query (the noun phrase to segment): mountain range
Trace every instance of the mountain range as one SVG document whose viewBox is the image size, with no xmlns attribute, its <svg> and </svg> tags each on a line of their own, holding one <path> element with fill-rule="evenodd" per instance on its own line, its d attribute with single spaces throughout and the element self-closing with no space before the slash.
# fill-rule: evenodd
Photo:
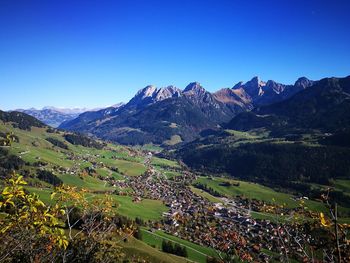
<svg viewBox="0 0 350 263">
<path fill-rule="evenodd" d="M 41 109 L 32 108 L 26 109 L 17 109 L 13 111 L 21 112 L 25 113 L 34 117 L 40 120 L 46 124 L 52 127 L 57 127 L 64 122 L 67 121 L 71 120 L 78 117 L 81 113 L 88 111 L 96 111 L 101 109 L 99 108 L 92 109 L 86 108 L 59 108 L 50 106 L 46 106 Z"/>
<path fill-rule="evenodd" d="M 296 94 L 288 100 L 254 108 L 252 111 L 243 113 L 233 118 L 226 126 L 226 128 L 245 131 L 260 128 L 264 128 L 276 133 L 284 134 L 293 131 L 303 132 L 316 129 L 325 132 L 332 133 L 340 129 L 344 129 L 350 126 L 350 76 L 343 78 L 326 78 L 314 83 L 312 87 Z"/>
<path fill-rule="evenodd" d="M 275 103 L 287 99 L 300 91 L 305 89 L 313 85 L 315 82 L 304 77 L 299 78 L 293 85 L 287 85 L 276 82 L 272 80 L 269 80 L 266 82 L 260 80 L 259 77 L 255 77 L 246 83 L 240 82 L 234 85 L 232 89 L 223 89 L 215 93 L 218 98 L 222 97 L 222 94 L 229 92 L 227 96 L 223 96 L 224 99 L 228 97 L 231 98 L 238 98 L 233 101 L 237 103 L 241 102 L 252 107 L 261 106 L 270 104 Z"/>
<path fill-rule="evenodd" d="M 231 88 L 226 88 L 213 93 L 207 91 L 197 82 L 192 82 L 182 90 L 173 86 L 160 88 L 150 85 L 138 91 L 134 97 L 127 103 L 119 107 L 111 107 L 92 112 L 86 112 L 73 119 L 63 122 L 58 128 L 86 133 L 103 139 L 125 144 L 145 144 L 149 143 L 162 144 L 174 144 L 193 140 L 206 130 L 213 130 L 217 129 L 241 112 L 249 111 L 257 107 L 286 100 L 295 94 L 313 85 L 314 82 L 304 77 L 297 80 L 294 85 L 286 85 L 270 80 L 266 82 L 261 81 L 257 76 L 245 83 L 239 82 Z"/>
</svg>

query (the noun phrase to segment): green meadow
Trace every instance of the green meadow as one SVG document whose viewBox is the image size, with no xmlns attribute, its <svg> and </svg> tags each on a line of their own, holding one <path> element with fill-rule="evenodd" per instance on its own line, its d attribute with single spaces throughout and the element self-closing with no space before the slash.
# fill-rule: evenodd
<svg viewBox="0 0 350 263">
<path fill-rule="evenodd" d="M 161 201 L 157 200 L 144 199 L 140 202 L 133 202 L 132 197 L 128 196 L 123 196 L 113 195 L 112 197 L 118 204 L 117 212 L 120 214 L 128 217 L 134 219 L 137 217 L 146 220 L 161 220 L 163 212 L 169 211 L 168 209 Z"/>
<path fill-rule="evenodd" d="M 132 219 L 139 218 L 146 221 L 151 220 L 160 220 L 162 217 L 162 213 L 168 211 L 168 209 L 161 201 L 157 200 L 144 199 L 140 202 L 133 202 L 131 196 L 126 196 L 110 195 L 115 204 L 116 209 L 115 209 L 118 214 L 125 216 Z M 38 195 L 42 201 L 48 204 L 53 202 L 50 197 L 50 196 L 54 189 L 46 188 L 41 188 L 26 186 L 25 188 L 29 191 Z M 87 197 L 91 199 L 100 198 L 104 198 L 104 194 L 87 194 Z"/>
<path fill-rule="evenodd" d="M 222 200 L 214 196 L 207 192 L 192 186 L 190 186 L 191 191 L 200 196 L 206 199 L 211 202 L 216 203 L 222 203 Z"/>
<path fill-rule="evenodd" d="M 174 243 L 177 243 L 181 245 L 186 247 L 188 255 L 188 259 L 196 262 L 205 263 L 207 256 L 218 257 L 217 253 L 214 249 L 207 247 L 201 246 L 193 243 L 171 235 L 165 233 L 159 230 L 152 232 L 146 229 L 147 228 L 142 228 L 142 240 L 146 243 L 156 248 L 161 249 L 162 244 L 163 240 L 170 241 Z"/>
<path fill-rule="evenodd" d="M 132 237 L 130 237 L 126 243 L 122 239 L 117 243 L 123 248 L 123 252 L 127 255 L 128 258 L 143 258 L 146 262 L 159 263 L 181 263 L 190 262 L 185 258 L 176 256 L 176 255 L 169 254 L 162 252 L 155 248 L 143 242 Z"/>
<path fill-rule="evenodd" d="M 164 159 L 157 157 L 152 157 L 152 165 L 164 167 L 173 168 L 180 168 L 179 164 L 175 161 L 170 160 L 166 159 Z"/>
<path fill-rule="evenodd" d="M 299 206 L 300 202 L 293 200 L 293 196 L 291 194 L 279 192 L 271 188 L 255 183 L 229 179 L 217 177 L 199 177 L 197 180 L 198 183 L 204 184 L 218 192 L 223 195 L 229 197 L 242 196 L 251 199 L 255 199 L 264 201 L 268 203 L 275 203 L 281 205 L 285 205 L 290 208 L 294 208 Z M 309 200 L 305 200 L 305 205 L 310 209 L 316 211 L 326 211 L 325 205 L 320 202 Z M 221 185 L 226 182 L 228 182 L 232 185 L 228 186 Z M 239 182 L 239 186 L 233 185 Z"/>
</svg>

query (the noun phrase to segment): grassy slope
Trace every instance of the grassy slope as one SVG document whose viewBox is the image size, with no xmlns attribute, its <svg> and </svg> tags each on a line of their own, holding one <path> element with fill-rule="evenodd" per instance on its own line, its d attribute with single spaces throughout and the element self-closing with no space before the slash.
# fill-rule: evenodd
<svg viewBox="0 0 350 263">
<path fill-rule="evenodd" d="M 155 168 L 157 170 L 162 173 L 168 178 L 172 178 L 180 175 L 180 172 L 179 172 L 173 169 L 179 169 L 180 167 L 180 165 L 175 161 L 164 159 L 157 157 L 152 157 L 152 164 Z"/>
<path fill-rule="evenodd" d="M 78 169 L 82 169 L 86 167 L 92 166 L 91 162 L 86 162 L 81 160 L 73 161 L 68 159 L 69 154 L 79 157 L 90 157 L 94 159 L 96 163 L 102 163 L 110 167 L 116 167 L 127 176 L 136 176 L 142 174 L 146 169 L 143 163 L 144 158 L 141 156 L 131 156 L 128 148 L 111 144 L 108 144 L 107 149 L 100 150 L 71 144 L 64 139 L 62 132 L 58 133 L 47 133 L 45 128 L 38 128 L 34 127 L 29 131 L 13 128 L 12 125 L 0 123 L 0 132 L 12 132 L 19 137 L 19 143 L 15 142 L 9 149 L 14 154 L 21 156 L 22 159 L 31 163 L 38 161 L 40 156 L 40 161 L 44 161 L 48 163 L 45 169 L 50 170 L 55 166 L 60 166 L 64 168 L 70 168 L 78 164 Z M 112 196 L 119 204 L 118 213 L 132 218 L 139 217 L 145 220 L 156 220 L 161 218 L 162 212 L 167 211 L 166 206 L 159 201 L 155 200 L 143 200 L 139 203 L 133 203 L 131 197 L 123 196 Z M 81 177 L 75 174 L 60 174 L 54 173 L 66 184 L 83 188 L 93 191 L 111 191 L 115 189 L 104 181 L 92 176 L 87 176 Z M 53 191 L 50 185 L 35 178 L 33 179 L 27 178 L 31 182 L 41 183 L 42 187 L 32 187 L 28 186 L 27 189 L 38 194 L 46 202 L 50 201 L 49 195 Z M 123 178 L 120 174 L 112 171 L 105 167 L 95 169 L 101 177 L 112 176 L 117 179 Z M 65 150 L 54 146 L 44 139 L 52 137 L 66 143 L 70 150 Z M 158 158 L 158 162 L 174 164 L 172 162 Z"/>
<path fill-rule="evenodd" d="M 146 170 L 145 166 L 144 165 L 139 163 L 122 160 L 115 160 L 114 162 L 117 167 L 118 167 L 119 171 L 123 173 L 124 174 L 131 176 L 137 176 L 143 174 Z"/>
<path fill-rule="evenodd" d="M 119 243 L 122 248 L 123 248 L 123 252 L 127 255 L 128 258 L 141 258 L 147 260 L 146 262 L 163 263 L 176 263 L 189 262 L 187 259 L 173 255 L 162 252 L 157 249 L 150 246 L 141 241 L 134 238 L 128 238 L 130 239 L 126 242 L 121 242 Z"/>
<path fill-rule="evenodd" d="M 162 218 L 162 213 L 167 211 L 168 209 L 162 202 L 157 200 L 143 199 L 141 202 L 137 203 L 132 202 L 132 198 L 128 196 L 121 196 L 113 195 L 112 198 L 118 205 L 116 211 L 118 213 L 124 216 L 134 219 L 138 217 L 144 220 L 158 220 Z M 47 203 L 52 202 L 50 198 L 50 194 L 52 193 L 52 189 L 48 188 L 38 188 L 27 186 L 26 189 L 30 191 L 39 195 L 40 199 Z M 101 198 L 104 196 L 101 194 L 92 194 L 89 198 Z"/>
<path fill-rule="evenodd" d="M 75 175 L 63 174 L 64 175 L 59 175 L 59 178 L 62 180 L 64 184 L 75 186 L 82 188 L 85 188 L 94 191 L 105 191 L 114 190 L 114 188 L 109 186 L 103 181 L 97 178 L 90 176 L 85 176 L 81 178 Z"/>
<path fill-rule="evenodd" d="M 157 145 L 152 144 L 151 142 L 150 144 L 140 145 L 134 147 L 136 148 L 148 151 L 155 152 L 160 152 L 164 149 L 163 148 Z"/>
<path fill-rule="evenodd" d="M 254 131 L 246 132 L 227 129 L 229 130 L 224 130 L 231 136 L 227 138 L 227 139 L 231 146 L 238 146 L 241 144 L 245 143 L 262 142 L 267 141 L 269 140 L 268 135 L 269 133 L 262 129 Z"/>
<path fill-rule="evenodd" d="M 27 186 L 25 188 L 32 193 L 34 193 L 38 195 L 40 199 L 41 200 L 45 203 L 48 204 L 52 202 L 50 196 L 52 192 L 52 189 L 46 188 L 39 188 Z"/>
<path fill-rule="evenodd" d="M 179 164 L 177 162 L 170 160 L 160 158 L 156 157 L 153 157 L 152 160 L 152 164 L 156 166 L 162 166 L 172 168 L 180 168 Z"/>
<path fill-rule="evenodd" d="M 174 236 L 170 235 L 158 230 L 154 232 L 151 232 L 144 228 L 142 230 L 142 240 L 146 243 L 159 249 L 161 249 L 162 242 L 163 240 L 170 241 L 174 242 L 186 247 L 189 259 L 193 261 L 198 262 L 205 263 L 207 256 L 217 257 L 217 254 L 215 250 L 211 248 L 201 246 Z"/>
<path fill-rule="evenodd" d="M 166 140 L 162 143 L 165 145 L 174 145 L 179 143 L 182 142 L 182 138 L 178 135 L 172 135 L 170 139 L 168 140 Z"/>
<path fill-rule="evenodd" d="M 335 188 L 342 191 L 347 195 L 350 197 L 350 180 L 342 180 L 338 179 L 340 180 L 334 180 L 334 184 Z"/>
<path fill-rule="evenodd" d="M 173 171 L 169 171 L 159 168 L 158 169 L 158 170 L 165 174 L 168 179 L 173 178 L 177 176 L 182 175 L 178 172 Z"/>
<path fill-rule="evenodd" d="M 132 198 L 128 196 L 113 196 L 113 199 L 118 202 L 119 206 L 117 210 L 120 214 L 134 219 L 137 217 L 141 218 L 144 220 L 158 220 L 162 218 L 162 213 L 167 211 L 169 209 L 164 205 L 163 205 L 161 201 L 157 200 L 143 199 L 141 202 L 137 203 L 132 202 Z"/>
<path fill-rule="evenodd" d="M 39 156 L 41 161 L 47 162 L 52 165 L 57 165 L 68 169 L 74 165 L 74 161 L 68 160 L 65 154 L 69 152 L 78 155 L 98 155 L 102 158 L 95 158 L 97 162 L 101 162 L 107 165 L 116 167 L 126 175 L 133 176 L 141 175 L 147 168 L 142 164 L 143 159 L 139 157 L 128 157 L 128 152 L 124 147 L 116 146 L 112 146 L 113 151 L 101 150 L 73 145 L 64 140 L 63 133 L 58 134 L 52 133 L 47 133 L 45 128 L 39 128 L 33 127 L 31 131 L 27 131 L 16 129 L 9 125 L 0 125 L 0 131 L 5 132 L 12 132 L 20 138 L 20 143 L 12 143 L 11 152 L 17 155 L 21 155 L 22 159 L 31 163 L 38 161 Z M 70 150 L 64 150 L 57 147 L 53 147 L 52 144 L 44 139 L 49 137 L 52 137 L 65 142 L 68 146 Z M 87 162 L 79 162 L 80 168 L 91 166 L 91 164 Z M 111 157 L 120 158 L 125 158 L 123 159 L 114 159 Z"/>
<path fill-rule="evenodd" d="M 222 203 L 222 201 L 218 198 L 210 194 L 209 193 L 195 187 L 191 186 L 190 187 L 192 191 L 193 192 L 198 195 L 202 197 L 207 199 L 209 201 L 215 203 Z"/>
<path fill-rule="evenodd" d="M 276 202 L 278 204 L 284 204 L 288 207 L 293 208 L 299 206 L 299 202 L 292 200 L 292 195 L 284 193 L 278 192 L 268 187 L 263 186 L 255 183 L 219 178 L 216 177 L 212 179 L 205 177 L 199 177 L 197 181 L 210 187 L 217 191 L 223 195 L 230 197 L 241 195 L 251 199 L 255 198 L 255 199 L 264 201 L 270 203 Z M 325 209 L 324 204 L 314 201 L 308 200 L 305 202 L 306 206 L 313 210 L 318 211 L 324 211 Z M 239 186 L 222 186 L 219 184 L 226 181 L 228 181 L 232 183 L 239 182 Z"/>
</svg>

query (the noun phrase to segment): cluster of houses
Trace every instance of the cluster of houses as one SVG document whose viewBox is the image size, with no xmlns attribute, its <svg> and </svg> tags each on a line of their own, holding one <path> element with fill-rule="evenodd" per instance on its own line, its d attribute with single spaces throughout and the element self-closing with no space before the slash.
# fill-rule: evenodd
<svg viewBox="0 0 350 263">
<path fill-rule="evenodd" d="M 213 203 L 193 192 L 189 186 L 195 179 L 195 175 L 185 171 L 179 176 L 169 179 L 155 168 L 150 165 L 144 175 L 136 177 L 130 177 L 124 181 L 117 182 L 117 187 L 124 187 L 131 188 L 134 202 L 139 202 L 143 198 L 161 200 L 169 207 L 168 211 L 163 213 L 163 221 L 150 224 L 151 228 L 160 229 L 168 233 L 198 244 L 211 247 L 221 252 L 235 254 L 247 260 L 257 259 L 268 262 L 271 258 L 271 254 L 265 251 L 273 251 L 274 255 L 282 255 L 286 252 L 300 258 L 303 256 L 302 243 L 311 239 L 305 234 L 295 232 L 295 228 L 282 224 L 274 223 L 268 220 L 256 220 L 252 218 L 250 211 L 262 211 L 267 206 L 264 202 L 256 200 L 250 200 L 238 197 L 233 199 L 227 198 L 222 198 L 222 203 Z M 279 207 L 277 212 L 290 213 L 287 208 Z"/>
</svg>

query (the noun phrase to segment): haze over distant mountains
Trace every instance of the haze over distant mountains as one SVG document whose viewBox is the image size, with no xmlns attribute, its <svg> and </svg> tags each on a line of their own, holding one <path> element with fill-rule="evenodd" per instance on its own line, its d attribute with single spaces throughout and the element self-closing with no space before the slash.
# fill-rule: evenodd
<svg viewBox="0 0 350 263">
<path fill-rule="evenodd" d="M 303 77 L 298 79 L 294 85 L 286 85 L 270 80 L 265 82 L 256 77 L 245 83 L 239 82 L 231 88 L 226 88 L 213 93 L 207 91 L 197 82 L 192 82 L 182 90 L 173 86 L 158 88 L 151 85 L 139 90 L 133 98 L 126 104 L 119 107 L 111 107 L 92 112 L 86 112 L 73 119 L 63 122 L 59 128 L 86 133 L 105 139 L 125 144 L 143 144 L 147 143 L 166 144 L 174 144 L 195 139 L 200 133 L 206 130 L 219 128 L 222 124 L 228 122 L 239 113 L 249 111 L 256 107 L 286 100 L 295 94 L 313 85 L 315 82 Z"/>
<path fill-rule="evenodd" d="M 77 117 L 82 113 L 86 111 L 90 111 L 99 110 L 99 109 L 77 108 L 59 108 L 50 106 L 46 106 L 41 109 L 29 108 L 31 109 L 16 109 L 15 111 L 23 112 L 36 118 L 48 125 L 52 126 L 53 127 L 58 127 L 62 122 L 66 121 L 71 120 Z"/>
</svg>

